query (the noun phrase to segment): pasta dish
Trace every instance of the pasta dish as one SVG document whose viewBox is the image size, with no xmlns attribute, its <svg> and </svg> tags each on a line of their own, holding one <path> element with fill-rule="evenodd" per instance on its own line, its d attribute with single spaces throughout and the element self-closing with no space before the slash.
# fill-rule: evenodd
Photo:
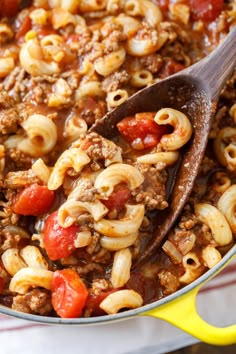
<svg viewBox="0 0 236 354">
<path fill-rule="evenodd" d="M 137 91 L 188 67 L 213 51 L 236 23 L 236 0 L 230 0 L 31 0 L 3 0 L 0 10 L 0 144 L 0 304 L 24 313 L 66 318 L 85 317 L 113 314 L 150 303 L 173 293 L 196 279 L 209 269 L 215 266 L 232 246 L 236 232 L 235 204 L 236 200 L 236 94 L 234 73 L 222 92 L 210 134 L 208 145 L 193 191 L 178 220 L 153 258 L 138 268 L 133 269 L 132 265 L 139 257 L 153 232 L 151 218 L 152 213 L 168 209 L 168 180 L 179 159 L 182 150 L 194 132 L 191 121 L 182 111 L 163 106 L 158 112 L 145 111 L 122 119 L 117 125 L 117 136 L 109 140 L 88 129 L 109 111 L 119 106 Z"/>
</svg>

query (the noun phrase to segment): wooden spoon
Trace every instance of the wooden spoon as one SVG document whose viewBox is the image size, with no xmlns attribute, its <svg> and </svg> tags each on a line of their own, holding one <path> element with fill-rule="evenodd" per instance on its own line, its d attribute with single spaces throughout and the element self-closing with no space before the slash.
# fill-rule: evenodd
<svg viewBox="0 0 236 354">
<path fill-rule="evenodd" d="M 186 114 L 191 121 L 194 132 L 193 137 L 183 151 L 177 173 L 172 174 L 172 180 L 168 187 L 169 193 L 169 207 L 163 212 L 158 211 L 152 219 L 153 226 L 153 236 L 145 247 L 143 253 L 137 263 L 142 262 L 151 256 L 160 244 L 176 220 L 184 206 L 190 194 L 202 160 L 207 143 L 209 133 L 221 90 L 235 67 L 236 59 L 236 27 L 234 27 L 217 49 L 213 51 L 210 55 L 188 68 L 170 77 L 141 90 L 129 98 L 126 102 L 104 116 L 102 120 L 98 121 L 91 127 L 91 131 L 94 131 L 107 138 L 111 138 L 118 134 L 116 126 L 119 121 L 126 117 L 131 116 L 138 112 L 158 111 L 160 109 L 166 107 L 172 107 Z"/>
</svg>

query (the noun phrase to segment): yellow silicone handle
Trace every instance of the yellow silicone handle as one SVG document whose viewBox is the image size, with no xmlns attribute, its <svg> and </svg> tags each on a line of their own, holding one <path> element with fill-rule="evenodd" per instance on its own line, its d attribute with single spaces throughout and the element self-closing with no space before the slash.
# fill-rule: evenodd
<svg viewBox="0 0 236 354">
<path fill-rule="evenodd" d="M 216 327 L 208 323 L 201 318 L 198 313 L 196 307 L 196 297 L 200 289 L 205 283 L 201 283 L 200 285 L 196 287 L 177 298 L 159 307 L 144 313 L 143 315 L 147 315 L 162 319 L 172 324 L 195 337 L 204 342 L 209 344 L 216 345 L 228 345 L 236 343 L 236 324 L 226 327 Z M 223 266 L 220 270 L 221 270 L 225 267 Z"/>
</svg>

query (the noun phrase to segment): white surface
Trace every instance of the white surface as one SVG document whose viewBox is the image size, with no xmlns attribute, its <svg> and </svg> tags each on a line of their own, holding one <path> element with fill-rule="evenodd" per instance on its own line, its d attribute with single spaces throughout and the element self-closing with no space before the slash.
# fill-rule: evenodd
<svg viewBox="0 0 236 354">
<path fill-rule="evenodd" d="M 0 320 L 0 354 L 64 354 L 68 353 L 83 354 L 159 354 L 174 350 L 191 344 L 197 342 L 197 340 L 169 324 L 158 319 L 146 317 L 139 317 L 110 324 L 80 327 L 69 327 L 40 325 L 30 322 L 8 317 L 1 315 Z M 200 314 L 211 323 L 221 326 L 229 325 L 236 322 L 236 313 L 235 309 L 236 301 L 236 263 L 229 265 L 222 274 L 210 282 L 206 287 L 205 291 L 199 294 L 197 302 Z M 217 289 L 214 287 L 221 287 Z"/>
</svg>

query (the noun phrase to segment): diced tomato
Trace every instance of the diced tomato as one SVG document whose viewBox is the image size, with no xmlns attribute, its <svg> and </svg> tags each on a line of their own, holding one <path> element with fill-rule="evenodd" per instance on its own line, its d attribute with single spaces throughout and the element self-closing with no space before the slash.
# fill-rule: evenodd
<svg viewBox="0 0 236 354">
<path fill-rule="evenodd" d="M 164 64 L 159 73 L 159 77 L 162 78 L 162 79 L 174 74 L 186 68 L 185 67 L 185 66 L 177 62 L 172 59 L 170 59 Z"/>
<path fill-rule="evenodd" d="M 50 191 L 46 186 L 42 186 L 37 184 L 33 184 L 27 187 L 26 187 L 20 192 L 18 194 L 12 206 L 13 211 L 18 214 L 27 215 L 38 216 L 47 212 L 53 204 L 55 197 L 54 191 Z"/>
<path fill-rule="evenodd" d="M 69 256 L 76 248 L 74 242 L 77 236 L 77 234 L 80 230 L 80 226 L 72 225 L 66 228 L 61 227 L 58 222 L 58 213 L 54 212 L 47 218 L 44 229 L 44 244 L 46 252 L 48 256 L 51 260 L 57 260 Z"/>
<path fill-rule="evenodd" d="M 2 294 L 4 289 L 4 281 L 3 277 L 0 276 L 0 294 Z"/>
<path fill-rule="evenodd" d="M 31 30 L 32 26 L 32 22 L 29 16 L 30 15 L 27 15 L 22 22 L 18 30 L 17 31 L 17 32 L 15 37 L 17 41 L 21 38 L 24 37 L 27 32 Z"/>
<path fill-rule="evenodd" d="M 107 200 L 101 200 L 104 205 L 111 211 L 116 210 L 117 212 L 121 211 L 126 203 L 127 203 L 131 196 L 131 192 L 130 192 L 129 188 L 123 185 L 119 185 L 115 187 L 117 187 L 112 193 Z"/>
<path fill-rule="evenodd" d="M 19 9 L 19 5 L 20 1 L 18 0 L 2 0 L 0 6 L 0 17 L 12 17 L 16 15 Z"/>
<path fill-rule="evenodd" d="M 120 121 L 117 125 L 117 127 L 120 133 L 131 145 L 133 149 L 137 150 L 141 150 L 150 148 L 154 147 L 159 143 L 161 136 L 165 134 L 170 131 L 170 127 L 165 125 L 160 125 L 156 124 L 154 120 L 155 113 L 149 112 L 144 113 L 139 113 L 134 116 L 128 117 Z"/>
<path fill-rule="evenodd" d="M 208 21 L 210 22 L 215 20 L 220 14 L 223 8 L 224 1 L 222 0 L 189 0 L 190 2 L 190 7 L 192 14 L 192 16 L 194 20 L 199 20 Z"/>
<path fill-rule="evenodd" d="M 54 272 L 52 283 L 52 304 L 54 309 L 59 316 L 63 318 L 73 318 L 81 316 L 83 308 L 84 308 L 88 294 L 87 288 L 76 271 L 71 269 L 62 269 Z"/>
<path fill-rule="evenodd" d="M 89 294 L 86 301 L 85 308 L 90 314 L 90 316 L 101 316 L 105 314 L 105 313 L 100 307 L 100 303 L 109 295 L 113 293 L 119 289 L 113 289 L 109 291 L 103 291 L 96 295 L 94 294 Z"/>
</svg>

